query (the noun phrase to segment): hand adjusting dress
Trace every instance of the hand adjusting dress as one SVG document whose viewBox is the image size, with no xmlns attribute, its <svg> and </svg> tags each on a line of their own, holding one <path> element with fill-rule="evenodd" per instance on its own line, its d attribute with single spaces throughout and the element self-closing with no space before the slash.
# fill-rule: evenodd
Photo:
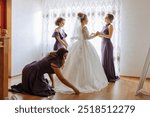
<svg viewBox="0 0 150 117">
<path fill-rule="evenodd" d="M 106 77 L 98 55 L 95 49 L 91 43 L 87 40 L 94 38 L 94 36 L 90 36 L 88 31 L 87 27 L 83 27 L 83 28 L 80 27 L 77 29 L 78 31 L 77 41 L 69 48 L 69 53 L 67 58 L 63 69 L 62 72 L 65 78 L 75 86 L 79 89 L 80 92 L 87 93 L 98 91 L 100 91 L 100 90 L 108 85 L 108 82 Z M 56 83 L 55 87 L 56 91 L 64 93 L 70 93 L 72 90 L 61 83 L 55 78 L 56 81 L 54 82 Z"/>
</svg>

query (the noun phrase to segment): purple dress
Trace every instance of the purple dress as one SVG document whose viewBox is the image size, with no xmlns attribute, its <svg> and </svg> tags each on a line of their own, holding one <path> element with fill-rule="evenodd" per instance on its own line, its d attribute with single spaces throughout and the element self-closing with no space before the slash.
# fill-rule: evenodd
<svg viewBox="0 0 150 117">
<path fill-rule="evenodd" d="M 44 74 L 46 73 L 50 74 L 54 74 L 54 70 L 51 68 L 50 64 L 53 63 L 57 65 L 58 67 L 62 67 L 61 66 L 60 60 L 55 57 L 56 58 L 49 57 L 51 56 L 46 56 L 46 57 L 39 61 L 35 61 L 25 66 L 22 72 L 22 83 L 21 83 L 17 85 L 11 86 L 11 90 L 15 92 L 25 92 L 33 95 L 42 96 L 47 96 L 54 95 L 55 93 L 55 92 L 51 87 L 47 79 L 44 78 Z"/>
<path fill-rule="evenodd" d="M 64 31 L 63 29 L 58 30 L 60 31 L 55 31 L 52 36 L 53 37 L 56 39 L 56 41 L 54 45 L 53 50 L 57 50 L 57 49 L 65 47 L 57 40 L 58 39 L 55 37 L 59 36 L 61 40 L 64 40 L 67 36 L 67 35 Z"/>
<path fill-rule="evenodd" d="M 110 81 L 115 81 L 119 78 L 117 75 L 116 77 L 114 64 L 113 53 L 113 46 L 111 40 L 112 39 L 106 38 L 103 37 L 102 40 L 101 50 L 102 56 L 102 64 L 106 75 L 108 80 L 108 81 L 112 82 Z M 102 33 L 108 35 L 109 33 L 108 26 L 111 24 L 107 24 L 106 27 L 105 25 L 102 31 Z"/>
</svg>

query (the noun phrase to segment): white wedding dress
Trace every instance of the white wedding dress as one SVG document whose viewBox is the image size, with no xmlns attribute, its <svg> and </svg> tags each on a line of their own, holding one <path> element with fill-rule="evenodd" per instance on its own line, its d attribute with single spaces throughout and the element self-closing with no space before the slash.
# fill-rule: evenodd
<svg viewBox="0 0 150 117">
<path fill-rule="evenodd" d="M 88 31 L 87 27 L 81 28 L 80 24 L 79 23 L 81 22 L 78 22 L 78 26 L 77 24 L 73 35 L 76 40 L 76 42 L 69 48 L 69 52 L 66 61 L 62 70 L 62 73 L 66 79 L 76 87 L 80 92 L 87 93 L 98 91 L 100 91 L 100 90 L 108 85 L 108 81 L 106 77 L 102 66 L 98 55 L 95 49 L 91 43 L 87 40 L 94 38 L 94 36 L 90 36 Z M 54 78 L 55 80 L 55 88 L 56 92 L 69 93 L 74 93 L 72 89 L 68 87 L 63 84 L 56 78 Z"/>
</svg>

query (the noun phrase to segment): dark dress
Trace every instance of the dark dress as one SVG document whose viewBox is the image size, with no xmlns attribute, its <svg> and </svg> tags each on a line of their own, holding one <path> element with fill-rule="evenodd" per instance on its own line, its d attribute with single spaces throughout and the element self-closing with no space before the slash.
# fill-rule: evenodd
<svg viewBox="0 0 150 117">
<path fill-rule="evenodd" d="M 102 64 L 106 75 L 109 82 L 114 81 L 115 81 L 119 78 L 117 75 L 116 77 L 114 64 L 113 53 L 113 46 L 111 40 L 112 39 L 106 38 L 103 37 L 102 40 L 101 50 L 102 56 Z M 102 33 L 108 35 L 109 33 L 108 26 L 111 24 L 107 24 L 106 27 L 105 25 L 102 31 Z"/>
<path fill-rule="evenodd" d="M 55 37 L 59 36 L 61 40 L 64 40 L 67 36 L 67 35 L 64 31 L 63 29 L 58 30 L 60 31 L 55 31 L 52 36 L 53 37 L 56 39 L 56 41 L 54 45 L 53 50 L 57 50 L 57 49 L 65 47 L 57 40 L 58 39 Z"/>
<path fill-rule="evenodd" d="M 55 93 L 55 92 L 51 87 L 47 79 L 44 78 L 44 74 L 46 73 L 50 74 L 54 74 L 54 70 L 51 68 L 50 64 L 53 63 L 57 65 L 59 67 L 61 67 L 60 60 L 56 58 L 51 58 L 50 56 L 46 56 L 46 57 L 39 61 L 35 61 L 25 66 L 22 72 L 22 83 L 21 83 L 17 85 L 11 86 L 11 90 L 15 92 L 25 92 L 33 95 L 42 96 L 47 96 L 54 95 Z"/>
</svg>

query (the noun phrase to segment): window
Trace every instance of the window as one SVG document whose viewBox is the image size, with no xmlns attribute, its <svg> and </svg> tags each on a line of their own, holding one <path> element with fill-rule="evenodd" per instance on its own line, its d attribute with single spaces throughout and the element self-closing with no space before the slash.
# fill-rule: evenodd
<svg viewBox="0 0 150 117">
<path fill-rule="evenodd" d="M 118 59 L 119 61 L 119 28 L 120 20 L 119 22 L 120 16 L 120 4 L 119 0 L 82 0 L 84 1 L 78 0 L 56 0 L 58 1 L 52 0 L 47 0 L 43 2 L 43 44 L 46 46 L 43 46 L 43 53 L 47 54 L 46 53 L 53 50 L 53 47 L 55 40 L 56 39 L 52 38 L 52 33 L 54 32 L 55 26 L 55 20 L 59 17 L 63 17 L 65 20 L 65 24 L 64 29 L 68 36 L 66 39 L 70 46 L 73 42 L 71 39 L 71 36 L 73 31 L 78 12 L 82 12 L 87 14 L 89 21 L 87 26 L 90 32 L 93 33 L 91 32 L 101 31 L 104 25 L 105 25 L 104 20 L 105 14 L 110 13 L 112 13 L 115 17 L 114 22 L 113 20 L 114 31 L 113 35 L 112 40 L 114 47 L 114 59 L 116 64 L 114 65 L 118 68 L 117 69 L 120 67 L 117 67 L 119 62 Z M 97 51 L 99 56 L 101 57 L 101 38 L 98 37 L 89 41 L 93 44 Z"/>
</svg>

